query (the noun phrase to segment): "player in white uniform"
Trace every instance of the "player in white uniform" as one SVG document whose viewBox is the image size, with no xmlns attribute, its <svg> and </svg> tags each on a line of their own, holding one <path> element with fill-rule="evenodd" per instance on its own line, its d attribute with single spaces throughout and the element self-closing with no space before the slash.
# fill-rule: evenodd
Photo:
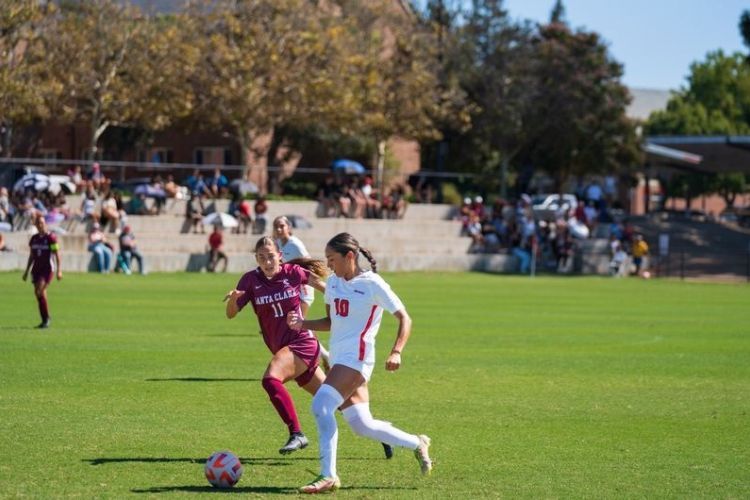
<svg viewBox="0 0 750 500">
<path fill-rule="evenodd" d="M 325 295 L 327 317 L 316 320 L 304 320 L 297 312 L 291 311 L 287 318 L 289 326 L 296 329 L 331 330 L 331 368 L 323 384 L 313 398 L 312 407 L 318 427 L 321 464 L 321 473 L 313 482 L 300 488 L 301 493 L 319 493 L 338 489 L 341 484 L 336 471 L 336 460 L 338 435 L 335 411 L 340 408 L 345 419 L 356 434 L 389 444 L 414 450 L 423 474 L 429 474 L 433 466 L 428 451 L 430 440 L 427 436 L 410 434 L 396 428 L 387 422 L 374 419 L 370 412 L 368 382 L 372 374 L 375 358 L 375 341 L 384 308 L 399 320 L 397 338 L 385 364 L 386 371 L 394 371 L 400 368 L 402 351 L 411 333 L 411 320 L 403 304 L 383 279 L 376 274 L 376 263 L 369 251 L 361 247 L 349 233 L 340 233 L 328 242 L 325 252 L 328 265 L 335 275 L 328 278 Z M 357 264 L 360 252 L 370 263 L 372 271 L 365 271 Z"/>
</svg>

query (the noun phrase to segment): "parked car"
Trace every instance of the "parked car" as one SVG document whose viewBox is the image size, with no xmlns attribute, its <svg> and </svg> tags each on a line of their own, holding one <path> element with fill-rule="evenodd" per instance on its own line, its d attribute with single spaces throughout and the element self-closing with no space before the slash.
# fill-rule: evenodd
<svg viewBox="0 0 750 500">
<path fill-rule="evenodd" d="M 562 194 L 562 199 L 560 194 L 537 194 L 532 197 L 532 208 L 535 218 L 542 220 L 554 220 L 557 212 L 561 210 L 575 209 L 578 202 L 577 197 L 573 194 Z"/>
</svg>

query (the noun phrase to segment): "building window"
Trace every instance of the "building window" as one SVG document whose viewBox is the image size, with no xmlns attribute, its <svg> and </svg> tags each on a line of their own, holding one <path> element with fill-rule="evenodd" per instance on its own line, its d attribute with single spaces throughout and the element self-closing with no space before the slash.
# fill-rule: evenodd
<svg viewBox="0 0 750 500">
<path fill-rule="evenodd" d="M 138 162 L 157 163 L 173 163 L 173 153 L 172 149 L 156 147 L 138 151 Z"/>
<path fill-rule="evenodd" d="M 223 147 L 202 147 L 194 149 L 194 163 L 201 165 L 230 165 L 232 160 L 231 149 Z"/>
</svg>

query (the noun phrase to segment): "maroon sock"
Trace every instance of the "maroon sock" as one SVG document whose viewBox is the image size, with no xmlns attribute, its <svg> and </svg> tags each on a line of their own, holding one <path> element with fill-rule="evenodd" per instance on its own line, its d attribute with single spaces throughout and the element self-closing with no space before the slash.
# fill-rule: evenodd
<svg viewBox="0 0 750 500">
<path fill-rule="evenodd" d="M 40 315 L 43 321 L 47 321 L 49 318 L 48 306 L 46 297 L 42 296 L 37 298 L 39 310 Z"/>
<path fill-rule="evenodd" d="M 268 394 L 271 402 L 276 409 L 280 417 L 288 427 L 290 433 L 300 432 L 300 426 L 294 405 L 291 397 L 281 381 L 272 377 L 267 377 L 262 379 L 262 386 Z"/>
</svg>

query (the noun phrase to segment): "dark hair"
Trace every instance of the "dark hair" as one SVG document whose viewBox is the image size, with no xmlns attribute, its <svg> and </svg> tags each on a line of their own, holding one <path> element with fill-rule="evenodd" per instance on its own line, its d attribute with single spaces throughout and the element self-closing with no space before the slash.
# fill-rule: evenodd
<svg viewBox="0 0 750 500">
<path fill-rule="evenodd" d="M 377 273 L 377 263 L 369 250 L 360 246 L 358 241 L 351 234 L 343 232 L 336 235 L 327 243 L 327 247 L 343 256 L 345 256 L 349 251 L 353 252 L 356 261 L 360 252 L 366 259 L 367 259 L 373 272 Z"/>
<path fill-rule="evenodd" d="M 286 263 L 298 265 L 306 269 L 312 273 L 324 279 L 328 274 L 328 270 L 326 264 L 321 260 L 305 257 L 300 257 L 286 262 Z M 276 240 L 268 236 L 263 236 L 256 242 L 255 251 L 257 253 L 259 249 L 266 246 L 270 246 L 280 253 L 280 249 Z"/>
</svg>

